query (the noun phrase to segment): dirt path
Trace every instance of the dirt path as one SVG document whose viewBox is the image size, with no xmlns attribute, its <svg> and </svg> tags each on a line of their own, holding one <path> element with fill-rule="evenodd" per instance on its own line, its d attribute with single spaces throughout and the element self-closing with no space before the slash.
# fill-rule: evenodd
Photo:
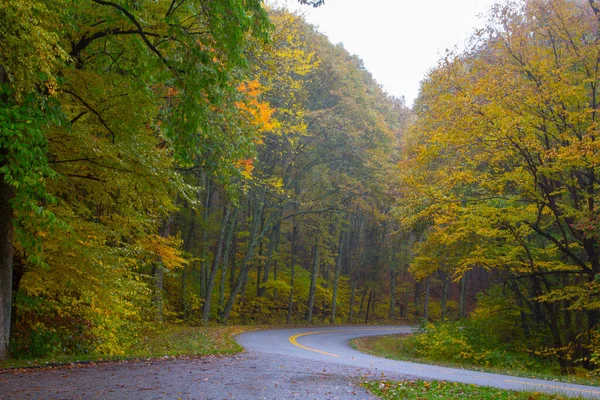
<svg viewBox="0 0 600 400">
<path fill-rule="evenodd" d="M 188 360 L 164 360 L 130 363 L 113 363 L 52 369 L 0 373 L 0 399 L 207 399 L 370 399 L 374 398 L 357 384 L 363 375 L 375 379 L 380 376 L 378 371 L 332 364 L 292 357 L 285 357 L 255 352 L 224 358 L 208 358 Z"/>
</svg>

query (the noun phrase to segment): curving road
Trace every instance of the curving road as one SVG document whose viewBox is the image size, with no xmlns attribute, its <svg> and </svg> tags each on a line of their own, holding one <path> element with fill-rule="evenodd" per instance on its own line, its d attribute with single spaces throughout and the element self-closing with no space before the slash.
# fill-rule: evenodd
<svg viewBox="0 0 600 400">
<path fill-rule="evenodd" d="M 336 327 L 269 330 L 245 333 L 238 337 L 238 342 L 250 352 L 259 352 L 275 355 L 300 358 L 319 362 L 323 365 L 335 364 L 372 370 L 391 378 L 398 376 L 402 379 L 409 375 L 420 378 L 453 381 L 507 389 L 522 390 L 558 393 L 570 396 L 580 396 L 590 398 L 600 398 L 600 387 L 596 387 L 517 377 L 459 369 L 391 360 L 368 355 L 352 349 L 347 342 L 358 337 L 411 332 L 411 327 L 403 326 L 387 326 L 385 327 Z"/>
<path fill-rule="evenodd" d="M 600 388 L 550 382 L 389 360 L 367 355 L 351 349 L 348 344 L 349 339 L 363 336 L 410 332 L 411 327 L 337 327 L 269 330 L 242 334 L 237 339 L 248 351 L 230 357 L 170 358 L 94 364 L 76 364 L 53 368 L 49 368 L 0 371 L 0 399 L 60 399 L 145 400 L 150 399 L 221 400 L 292 399 L 347 400 L 377 399 L 358 384 L 365 379 L 410 379 L 415 377 L 450 380 L 511 389 L 525 389 L 585 396 L 591 398 L 600 398 Z"/>
</svg>

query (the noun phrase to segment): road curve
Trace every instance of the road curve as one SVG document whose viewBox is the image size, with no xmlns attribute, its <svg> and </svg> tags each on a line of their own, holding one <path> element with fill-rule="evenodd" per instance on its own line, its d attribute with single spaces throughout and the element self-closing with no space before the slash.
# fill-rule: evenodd
<svg viewBox="0 0 600 400">
<path fill-rule="evenodd" d="M 348 343 L 352 339 L 360 337 L 411 332 L 413 328 L 406 326 L 368 326 L 358 327 L 336 327 L 280 329 L 250 332 L 240 335 L 237 340 L 247 351 L 294 357 L 326 363 L 371 369 L 390 378 L 409 375 L 420 378 L 453 381 L 507 389 L 535 391 L 561 394 L 569 396 L 580 396 L 588 398 L 600 398 L 600 387 L 580 385 L 488 373 L 385 359 L 362 353 L 351 348 Z"/>
</svg>

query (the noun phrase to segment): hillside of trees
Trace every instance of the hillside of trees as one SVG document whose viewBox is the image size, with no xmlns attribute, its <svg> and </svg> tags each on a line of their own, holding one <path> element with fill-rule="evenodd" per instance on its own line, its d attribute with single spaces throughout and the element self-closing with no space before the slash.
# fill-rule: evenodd
<svg viewBox="0 0 600 400">
<path fill-rule="evenodd" d="M 360 61 L 299 17 L 282 9 L 269 9 L 259 0 L 88 1 L 24 0 L 0 5 L 0 357 L 41 357 L 60 353 L 121 354 L 147 327 L 165 322 L 183 324 L 413 323 L 471 318 L 482 322 L 499 341 L 517 341 L 534 356 L 556 360 L 565 374 L 577 366 L 593 369 L 600 352 L 600 230 L 598 210 L 600 151 L 597 143 L 600 72 L 600 6 L 594 0 L 514 1 L 493 7 L 486 28 L 474 34 L 466 51 L 448 53 L 423 81 L 420 95 L 412 108 L 385 92 Z"/>
</svg>

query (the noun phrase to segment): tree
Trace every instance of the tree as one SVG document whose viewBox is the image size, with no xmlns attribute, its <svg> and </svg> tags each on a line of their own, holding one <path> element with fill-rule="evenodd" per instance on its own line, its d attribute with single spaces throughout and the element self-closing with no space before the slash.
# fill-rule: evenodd
<svg viewBox="0 0 600 400">
<path fill-rule="evenodd" d="M 597 111 L 598 21 L 591 3 L 564 1 L 529 1 L 495 7 L 488 28 L 474 38 L 474 45 L 463 54 L 450 54 L 426 80 L 417 106 L 417 133 L 411 144 L 414 150 L 406 180 L 412 184 L 419 215 L 428 220 L 432 227 L 420 252 L 423 262 L 416 267 L 424 274 L 427 265 L 443 266 L 447 254 L 453 254 L 452 264 L 457 278 L 476 267 L 484 267 L 499 274 L 524 301 L 533 326 L 550 336 L 552 344 L 548 350 L 555 354 L 565 372 L 570 368 L 573 348 L 587 344 L 575 342 L 568 320 L 572 311 L 585 315 L 588 327 L 578 327 L 587 333 L 578 337 L 585 342 L 598 323 L 596 305 L 597 291 L 594 281 L 600 269 L 595 219 L 597 197 L 598 155 L 596 143 Z"/>
<path fill-rule="evenodd" d="M 62 114 L 75 126 L 97 125 L 93 132 L 77 129 L 76 133 L 106 145 L 116 146 L 134 132 L 147 131 L 148 124 L 156 129 L 154 138 L 172 149 L 180 163 L 188 164 L 207 142 L 201 138 L 211 138 L 215 143 L 225 139 L 213 125 L 216 108 L 229 104 L 225 100 L 232 89 L 229 83 L 234 71 L 245 64 L 244 52 L 249 35 L 265 38 L 270 25 L 261 1 L 186 1 L 178 2 L 160 1 L 140 7 L 118 2 L 96 0 L 90 3 L 66 3 L 38 1 L 5 3 L 0 12 L 3 24 L 10 29 L 3 34 L 2 64 L 3 103 L 12 102 L 8 111 L 24 104 L 26 113 L 49 109 L 23 100 L 38 97 L 43 105 L 46 98 L 56 98 Z M 27 130 L 38 134 L 35 143 L 22 142 L 20 146 L 9 146 L 8 142 L 2 142 L 1 166 L 3 170 L 1 205 L 6 220 L 16 224 L 23 214 L 14 215 L 16 204 L 44 211 L 44 176 L 51 174 L 45 156 L 32 158 L 40 165 L 31 170 L 38 178 L 19 182 L 21 176 L 28 176 L 14 152 L 18 149 L 30 154 L 43 146 L 48 137 L 47 125 L 38 118 L 44 128 Z M 3 358 L 9 340 L 7 332 L 10 325 L 12 258 L 12 229 L 8 225 L 2 232 L 0 242 L 4 243 L 0 265 L 2 280 L 2 341 L 0 345 Z M 149 101 L 151 106 L 141 109 L 152 113 L 137 120 L 119 112 L 116 99 L 109 96 L 117 94 L 126 96 L 124 104 Z M 161 110 L 166 111 L 164 92 L 169 87 L 179 93 L 176 99 L 168 95 L 169 114 L 159 115 Z M 32 231 L 19 238 L 19 246 L 29 247 Z M 12 122 L 17 114 L 3 118 L 11 126 L 24 129 Z M 27 254 L 34 263 L 38 254 L 28 249 Z M 91 161 L 82 157 L 79 166 Z M 110 102 L 106 109 L 102 103 L 106 98 Z M 19 202 L 15 200 L 24 197 L 27 201 Z M 33 48 L 24 43 L 36 43 Z M 87 179 L 99 179 L 91 174 Z M 30 117 L 24 120 L 37 121 Z"/>
</svg>

